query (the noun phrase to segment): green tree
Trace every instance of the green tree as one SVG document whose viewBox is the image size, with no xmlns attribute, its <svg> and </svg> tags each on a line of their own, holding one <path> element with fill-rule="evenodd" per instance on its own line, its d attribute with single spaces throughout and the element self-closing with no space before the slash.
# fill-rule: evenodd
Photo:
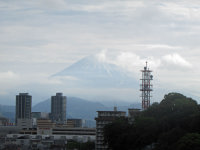
<svg viewBox="0 0 200 150">
<path fill-rule="evenodd" d="M 142 112 L 135 120 L 131 125 L 127 119 L 123 119 L 117 120 L 110 124 L 105 126 L 104 135 L 106 141 L 110 147 L 114 150 L 122 149 L 127 150 L 132 149 L 139 150 L 147 148 L 147 147 L 152 149 L 159 150 L 167 150 L 176 149 L 177 145 L 177 141 L 179 141 L 185 134 L 190 133 L 200 133 L 200 107 L 196 101 L 183 95 L 179 93 L 170 93 L 165 95 L 163 100 L 159 103 L 155 103 L 151 105 L 148 109 Z"/>
<path fill-rule="evenodd" d="M 199 150 L 200 148 L 200 134 L 198 133 L 189 133 L 187 134 L 181 138 L 178 142 L 177 146 L 177 150 Z"/>
<path fill-rule="evenodd" d="M 73 149 L 82 150 L 94 150 L 95 148 L 95 143 L 90 141 L 84 143 L 75 141 L 73 140 L 71 140 L 67 142 L 67 148 L 66 146 L 67 150 L 75 150 Z"/>
<path fill-rule="evenodd" d="M 130 138 L 130 134 L 127 134 L 131 132 L 128 132 L 133 130 L 130 130 L 131 127 L 129 123 L 127 118 L 120 118 L 118 119 L 117 119 L 112 123 L 105 125 L 104 130 L 104 137 L 105 143 L 108 143 L 108 146 L 113 149 L 116 150 L 127 149 L 127 146 L 130 146 L 129 140 Z"/>
</svg>

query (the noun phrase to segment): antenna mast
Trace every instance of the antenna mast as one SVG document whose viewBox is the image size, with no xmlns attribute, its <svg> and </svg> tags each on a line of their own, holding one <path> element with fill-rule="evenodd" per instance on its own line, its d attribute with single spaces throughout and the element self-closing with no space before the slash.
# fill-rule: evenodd
<svg viewBox="0 0 200 150">
<path fill-rule="evenodd" d="M 152 96 L 151 95 L 151 91 L 153 91 L 153 85 L 151 84 L 151 80 L 153 80 L 153 75 L 151 75 L 151 73 L 152 71 L 147 68 L 147 61 L 146 63 L 146 67 L 145 65 L 144 70 L 141 70 L 142 74 L 142 79 L 140 79 L 142 82 L 142 84 L 140 84 L 140 91 L 142 91 L 142 96 L 141 94 L 142 100 L 142 110 L 143 110 L 147 109 L 150 105 L 150 100 Z"/>
</svg>

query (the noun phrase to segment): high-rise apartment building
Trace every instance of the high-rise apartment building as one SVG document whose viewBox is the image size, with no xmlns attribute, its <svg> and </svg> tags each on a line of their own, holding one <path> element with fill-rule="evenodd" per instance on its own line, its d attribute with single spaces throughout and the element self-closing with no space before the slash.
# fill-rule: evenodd
<svg viewBox="0 0 200 150">
<path fill-rule="evenodd" d="M 66 103 L 67 99 L 65 95 L 64 97 L 62 93 L 56 93 L 56 96 L 52 96 L 51 99 L 51 118 L 53 122 L 60 124 L 64 124 L 66 121 Z"/>
<path fill-rule="evenodd" d="M 19 93 L 19 95 L 16 95 L 16 115 L 15 120 L 16 118 L 16 123 L 17 125 L 22 127 L 23 128 L 28 128 L 32 126 L 31 118 L 32 102 L 32 96 L 27 93 Z"/>
</svg>

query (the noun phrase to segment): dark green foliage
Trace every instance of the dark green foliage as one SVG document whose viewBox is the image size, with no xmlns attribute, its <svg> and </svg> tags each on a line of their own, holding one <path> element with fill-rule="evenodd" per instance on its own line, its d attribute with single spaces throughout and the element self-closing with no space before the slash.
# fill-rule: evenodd
<svg viewBox="0 0 200 150">
<path fill-rule="evenodd" d="M 105 126 L 105 138 L 109 145 L 113 150 L 123 149 L 124 150 L 134 149 L 135 150 L 147 149 L 162 150 L 177 150 L 175 149 L 181 150 L 183 144 L 187 142 L 187 139 L 192 138 L 196 138 L 196 141 L 198 141 L 198 137 L 196 134 L 200 134 L 200 107 L 196 101 L 181 94 L 177 93 L 170 93 L 165 95 L 163 100 L 159 103 L 155 103 L 151 105 L 151 107 L 141 113 L 140 116 L 136 118 L 134 123 L 130 124 L 127 119 L 120 119 L 116 121 L 111 124 Z M 194 144 L 194 148 L 198 147 L 199 145 L 191 142 L 189 143 L 192 145 Z M 190 133 L 196 133 L 195 135 Z"/>
<path fill-rule="evenodd" d="M 131 128 L 130 124 L 129 124 L 127 119 L 125 118 L 119 118 L 119 119 L 114 121 L 112 124 L 107 124 L 109 125 L 105 126 L 104 131 L 105 143 L 109 143 L 109 146 L 116 150 L 121 150 L 125 148 L 127 148 L 123 146 L 127 146 L 131 144 L 130 142 L 131 142 L 129 138 L 128 137 L 130 132 L 129 132 Z"/>
<path fill-rule="evenodd" d="M 85 143 L 77 142 L 73 140 L 69 141 L 67 143 L 67 150 L 75 150 L 73 149 L 82 150 L 94 150 L 95 148 L 95 143 L 93 142 L 87 142 Z"/>
<path fill-rule="evenodd" d="M 185 136 L 183 135 L 187 132 L 186 131 L 178 127 L 177 128 L 173 128 L 170 130 L 166 132 L 160 133 L 158 139 L 157 144 L 155 149 L 158 150 L 172 150 L 172 149 L 174 150 L 176 146 L 176 142 L 181 138 L 179 137 Z"/>
<path fill-rule="evenodd" d="M 180 139 L 178 142 L 177 146 L 177 150 L 199 150 L 200 148 L 200 134 L 196 133 L 189 133 L 187 134 L 181 138 Z"/>
</svg>

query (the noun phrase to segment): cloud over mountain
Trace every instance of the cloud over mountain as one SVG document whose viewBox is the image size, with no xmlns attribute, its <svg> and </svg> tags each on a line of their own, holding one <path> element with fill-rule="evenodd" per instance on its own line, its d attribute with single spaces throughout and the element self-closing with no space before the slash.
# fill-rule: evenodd
<svg viewBox="0 0 200 150">
<path fill-rule="evenodd" d="M 76 62 L 62 71 L 55 74 L 51 77 L 62 77 L 62 81 L 65 82 L 75 82 L 76 86 L 81 86 L 99 88 L 124 88 L 137 87 L 139 83 L 137 79 L 134 79 L 134 77 L 131 73 L 124 69 L 114 64 L 113 64 L 106 62 L 106 59 L 104 53 L 100 53 L 100 54 L 88 56 Z M 71 80 L 67 80 L 68 77 Z"/>
</svg>

